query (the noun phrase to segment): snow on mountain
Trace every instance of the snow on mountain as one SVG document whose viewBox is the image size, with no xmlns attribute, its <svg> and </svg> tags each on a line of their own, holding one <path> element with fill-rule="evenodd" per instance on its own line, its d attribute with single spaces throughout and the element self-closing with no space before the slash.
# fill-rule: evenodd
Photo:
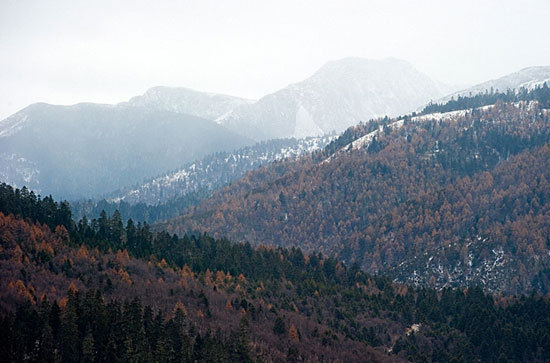
<svg viewBox="0 0 550 363">
<path fill-rule="evenodd" d="M 381 116 L 395 116 L 411 112 L 430 101 L 436 99 L 449 92 L 449 88 L 432 80 L 412 67 L 408 62 L 395 59 L 371 60 L 359 58 L 347 58 L 327 63 L 308 79 L 261 98 L 257 103 L 241 105 L 219 120 L 224 126 L 258 140 L 274 138 L 313 136 L 334 131 L 339 132 L 354 124 Z"/>
<path fill-rule="evenodd" d="M 385 126 L 381 125 L 373 131 L 367 133 L 353 140 L 341 147 L 336 151 L 321 162 L 320 164 L 328 163 L 342 154 L 352 150 L 366 149 L 370 146 L 374 139 L 383 133 L 385 128 L 393 130 L 403 127 L 406 118 L 409 122 L 420 123 L 436 120 L 438 121 L 451 120 L 466 116 L 466 114 L 473 111 L 473 107 L 468 109 L 464 109 L 446 112 L 437 112 L 414 116 L 406 116 L 389 123 Z M 523 107 L 530 110 L 534 109 L 538 101 L 529 101 L 531 102 L 519 101 L 521 102 L 511 103 L 511 105 L 518 108 Z M 485 105 L 474 109 L 478 111 L 486 111 L 496 106 L 494 105 Z M 550 110 L 542 109 L 541 112 L 546 113 Z"/>
<path fill-rule="evenodd" d="M 21 113 L 17 113 L 5 119 L 0 121 L 0 138 L 9 136 L 13 134 L 18 132 L 23 126 L 28 119 L 28 115 Z"/>
<path fill-rule="evenodd" d="M 535 66 L 522 69 L 522 70 L 506 75 L 497 79 L 487 81 L 463 90 L 451 94 L 436 101 L 436 103 L 444 103 L 459 96 L 466 96 L 478 94 L 493 90 L 495 91 L 505 92 L 508 90 L 515 90 L 523 88 L 532 89 L 545 83 L 546 81 L 550 86 L 550 66 Z"/>
<path fill-rule="evenodd" d="M 21 156 L 14 153 L 11 154 L 7 153 L 0 153 L 0 180 L 15 187 L 21 188 L 21 187 L 26 186 L 30 189 L 40 191 L 40 171 L 38 166 L 34 163 Z"/>
<path fill-rule="evenodd" d="M 189 163 L 179 170 L 151 180 L 137 187 L 113 193 L 108 199 L 112 202 L 124 201 L 131 204 L 144 203 L 151 205 L 161 204 L 195 191 L 203 190 L 212 191 L 221 187 L 243 176 L 249 171 L 277 160 L 296 157 L 321 149 L 329 143 L 336 136 L 323 136 L 321 137 L 311 137 L 299 139 L 279 139 L 262 142 L 231 152 L 212 154 L 198 161 Z"/>
<path fill-rule="evenodd" d="M 228 114 L 230 111 L 239 106 L 249 104 L 255 101 L 227 95 L 203 92 L 181 87 L 166 87 L 160 86 L 149 89 L 142 95 L 131 98 L 128 102 L 122 103 L 124 105 L 144 107 L 161 110 L 187 114 L 215 121 L 220 118 Z"/>
</svg>

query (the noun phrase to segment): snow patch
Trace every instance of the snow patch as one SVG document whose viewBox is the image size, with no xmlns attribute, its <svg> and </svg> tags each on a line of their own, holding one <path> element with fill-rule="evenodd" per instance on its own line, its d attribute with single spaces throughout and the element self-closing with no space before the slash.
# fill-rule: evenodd
<svg viewBox="0 0 550 363">
<path fill-rule="evenodd" d="M 20 113 L 17 113 L 1 121 L 0 122 L 0 137 L 7 137 L 12 135 L 16 133 L 21 130 L 23 126 L 28 119 L 28 115 Z"/>
<path fill-rule="evenodd" d="M 296 122 L 293 137 L 297 138 L 301 138 L 309 136 L 319 136 L 323 135 L 323 131 L 313 120 L 311 116 L 307 110 L 301 105 L 300 105 L 296 114 Z"/>
</svg>

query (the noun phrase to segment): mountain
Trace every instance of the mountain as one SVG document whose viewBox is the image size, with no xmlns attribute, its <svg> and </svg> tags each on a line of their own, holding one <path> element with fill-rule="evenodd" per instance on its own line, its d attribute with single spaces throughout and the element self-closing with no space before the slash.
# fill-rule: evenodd
<svg viewBox="0 0 550 363">
<path fill-rule="evenodd" d="M 238 106 L 250 104 L 255 101 L 226 95 L 211 93 L 201 92 L 182 87 L 164 87 L 160 86 L 149 89 L 143 95 L 134 97 L 127 102 L 120 104 L 123 105 L 134 106 L 181 113 L 199 117 L 210 120 L 216 121 Z"/>
<path fill-rule="evenodd" d="M 280 139 L 265 141 L 230 152 L 221 152 L 206 156 L 202 159 L 188 163 L 181 169 L 153 179 L 137 187 L 113 193 L 109 200 L 115 202 L 124 201 L 131 204 L 144 203 L 150 205 L 154 205 L 166 203 L 172 200 L 200 190 L 213 191 L 238 179 L 250 171 L 272 162 L 289 158 L 295 158 L 307 153 L 323 149 L 335 136 L 323 136 L 298 139 Z"/>
<path fill-rule="evenodd" d="M 348 263 L 356 262 L 369 273 L 389 273 L 394 279 L 442 288 L 478 284 L 489 290 L 509 293 L 550 290 L 548 274 L 550 263 L 548 208 L 550 175 L 547 166 L 550 155 L 550 112 L 540 106 L 549 102 L 545 100 L 520 101 L 449 112 L 374 121 L 352 127 L 323 151 L 294 161 L 273 164 L 247 174 L 244 178 L 189 209 L 182 216 L 157 226 L 170 232 L 205 231 L 215 236 L 223 236 L 256 244 L 268 243 L 285 246 L 299 246 L 307 251 L 317 251 L 336 256 Z M 550 97 L 545 87 L 540 94 Z"/>
<path fill-rule="evenodd" d="M 509 90 L 518 90 L 522 88 L 531 89 L 542 84 L 547 83 L 550 85 L 550 66 L 536 66 L 532 67 L 529 67 L 493 80 L 490 80 L 460 91 L 451 94 L 436 101 L 436 103 L 444 103 L 453 98 L 457 98 L 460 96 L 472 96 L 492 91 L 497 92 L 505 92 Z"/>
<path fill-rule="evenodd" d="M 0 257 L 0 357 L 7 362 L 33 361 L 164 362 L 344 361 L 394 362 L 495 361 L 547 361 L 550 356 L 550 300 L 539 296 L 506 297 L 486 294 L 479 288 L 434 290 L 397 284 L 382 276 L 368 276 L 357 268 L 317 253 L 305 255 L 297 248 L 252 247 L 246 243 L 233 243 L 225 239 L 214 239 L 205 235 L 177 237 L 164 232 L 152 234 L 148 225 L 129 221 L 124 227 L 117 213 L 94 220 L 71 221 L 69 204 L 56 202 L 48 197 L 42 200 L 27 190 L 17 190 L 0 183 L 0 238 L 3 242 Z"/>
<path fill-rule="evenodd" d="M 350 126 L 376 117 L 395 116 L 408 113 L 447 93 L 449 88 L 437 83 L 415 69 L 407 62 L 395 59 L 373 60 L 358 58 L 347 58 L 327 63 L 313 75 L 305 80 L 263 97 L 255 103 L 242 105 L 218 120 L 223 125 L 235 131 L 257 140 L 262 140 L 274 138 L 316 136 L 335 131 L 340 132 Z"/>
<path fill-rule="evenodd" d="M 202 159 L 187 164 L 181 169 L 152 179 L 140 185 L 110 193 L 102 199 L 73 201 L 70 206 L 74 217 L 79 219 L 85 216 L 89 218 L 97 218 L 104 211 L 110 214 L 118 211 L 123 219 L 152 223 L 173 218 L 181 214 L 185 209 L 198 204 L 201 200 L 210 196 L 214 191 L 223 187 L 240 178 L 250 171 L 274 162 L 296 157 L 319 150 L 326 146 L 336 136 L 324 136 L 299 139 L 281 139 L 265 141 L 231 152 L 221 152 L 207 156 Z"/>
<path fill-rule="evenodd" d="M 51 194 L 65 198 L 80 198 L 101 195 L 110 190 L 116 190 L 178 167 L 188 162 L 218 151 L 229 151 L 249 144 L 251 140 L 238 135 L 211 121 L 188 115 L 144 108 L 95 104 L 79 104 L 71 106 L 60 106 L 45 104 L 33 104 L 4 120 L 0 124 L 0 180 L 20 186 L 24 185 L 43 194 Z"/>
</svg>

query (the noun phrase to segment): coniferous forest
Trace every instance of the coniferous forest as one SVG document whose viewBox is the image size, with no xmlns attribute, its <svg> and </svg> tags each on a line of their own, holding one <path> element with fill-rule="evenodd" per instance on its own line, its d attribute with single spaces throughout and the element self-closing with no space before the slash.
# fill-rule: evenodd
<svg viewBox="0 0 550 363">
<path fill-rule="evenodd" d="M 130 220 L 124 225 L 118 212 L 108 217 L 104 212 L 98 219 L 73 221 L 68 204 L 55 202 L 49 197 L 42 199 L 26 189 L 19 190 L 3 184 L 1 188 L 0 218 L 2 289 L 2 326 L 1 355 L 11 361 L 177 361 L 332 360 L 346 358 L 351 360 L 482 361 L 542 361 L 550 359 L 550 301 L 537 295 L 520 297 L 488 295 L 478 287 L 436 290 L 397 284 L 386 278 L 366 275 L 357 264 L 349 266 L 320 254 L 307 255 L 297 248 L 257 247 L 202 235 L 179 237 L 162 232 L 152 232 L 148 225 Z"/>
</svg>

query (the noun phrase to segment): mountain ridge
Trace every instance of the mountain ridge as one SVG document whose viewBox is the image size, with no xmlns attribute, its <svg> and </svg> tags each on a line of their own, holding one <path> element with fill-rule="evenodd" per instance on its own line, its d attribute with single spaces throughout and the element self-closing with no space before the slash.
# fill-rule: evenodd
<svg viewBox="0 0 550 363">
<path fill-rule="evenodd" d="M 218 122 L 217 120 L 229 112 L 237 106 L 254 102 L 253 100 L 222 94 L 210 92 L 204 92 L 185 87 L 178 87 L 156 86 L 148 89 L 143 95 L 133 97 L 128 101 L 119 103 L 119 105 L 137 106 L 188 114 Z"/>
</svg>

